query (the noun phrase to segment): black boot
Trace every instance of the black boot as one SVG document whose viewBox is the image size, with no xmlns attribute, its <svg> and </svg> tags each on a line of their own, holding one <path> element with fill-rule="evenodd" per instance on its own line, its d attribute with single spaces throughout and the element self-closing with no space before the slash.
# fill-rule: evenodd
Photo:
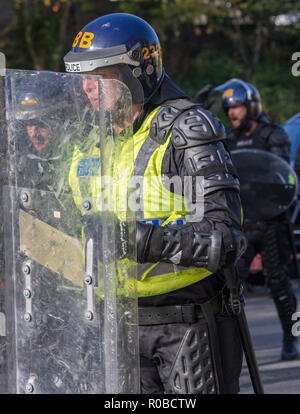
<svg viewBox="0 0 300 414">
<path fill-rule="evenodd" d="M 286 334 L 287 333 L 284 333 L 283 338 L 283 344 L 281 358 L 283 360 L 292 360 L 296 359 L 298 355 L 297 342 L 297 338 L 290 333 Z"/>
</svg>

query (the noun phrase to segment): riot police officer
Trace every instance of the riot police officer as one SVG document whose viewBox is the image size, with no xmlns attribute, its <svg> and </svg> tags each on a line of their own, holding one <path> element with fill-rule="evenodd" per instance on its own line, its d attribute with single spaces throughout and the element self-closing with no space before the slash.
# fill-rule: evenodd
<svg viewBox="0 0 300 414">
<path fill-rule="evenodd" d="M 10 134 L 16 136 L 14 152 L 16 159 L 17 177 L 18 185 L 27 188 L 33 188 L 37 190 L 45 190 L 53 193 L 52 206 L 62 207 L 66 216 L 64 222 L 64 230 L 73 235 L 73 228 L 72 223 L 68 224 L 69 220 L 69 213 L 73 204 L 73 199 L 68 195 L 71 191 L 68 181 L 68 175 L 74 143 L 72 141 L 72 127 L 73 115 L 70 110 L 70 87 L 62 76 L 57 73 L 46 71 L 40 71 L 37 77 L 30 75 L 22 77 L 16 88 L 16 112 L 14 122 L 10 122 Z"/>
<path fill-rule="evenodd" d="M 288 262 L 291 255 L 291 247 L 288 234 L 289 229 L 286 223 L 286 215 L 282 214 L 267 222 L 253 222 L 245 217 L 244 226 L 249 244 L 246 252 L 242 257 L 239 263 L 240 274 L 246 282 L 250 265 L 257 252 L 261 253 L 264 272 L 283 328 L 283 337 L 282 360 L 289 360 L 297 357 L 296 339 L 291 332 L 292 322 L 291 318 L 297 307 L 297 301 L 289 280 L 288 269 Z M 289 162 L 290 142 L 284 130 L 279 125 L 269 122 L 262 109 L 260 94 L 254 86 L 239 79 L 233 79 L 215 89 L 222 92 L 222 105 L 232 126 L 227 131 L 229 149 L 254 148 L 269 151 L 281 157 Z"/>
<path fill-rule="evenodd" d="M 72 49 L 64 58 L 67 71 L 99 75 L 103 78 L 119 80 L 127 85 L 132 95 L 135 156 L 133 175 L 143 178 L 139 196 L 143 208 L 137 212 L 136 234 L 138 273 L 141 389 L 143 393 L 238 393 L 242 359 L 242 350 L 236 322 L 232 315 L 222 309 L 222 291 L 226 291 L 222 269 L 236 261 L 244 248 L 238 246 L 237 239 L 244 240 L 241 228 L 241 208 L 239 196 L 239 182 L 234 173 L 230 157 L 223 144 L 225 137 L 224 127 L 218 119 L 199 105 L 192 103 L 186 94 L 178 88 L 164 71 L 160 42 L 153 28 L 146 22 L 137 16 L 121 13 L 116 13 L 100 17 L 86 25 L 75 37 Z M 107 117 L 109 107 L 118 103 L 113 99 L 105 98 L 99 103 L 97 82 L 91 78 L 83 82 L 83 87 L 91 104 L 91 113 L 101 106 Z M 80 196 L 78 165 L 86 156 L 83 149 L 78 148 L 71 167 L 69 179 L 76 197 Z M 186 201 L 185 209 L 163 208 L 159 200 L 167 201 L 170 197 Z M 166 186 L 166 181 L 178 176 L 183 184 L 185 178 L 190 178 L 191 186 Z M 192 207 L 199 213 L 202 201 L 204 206 L 203 214 L 192 214 Z M 203 187 L 199 185 L 198 177 L 203 177 Z M 151 191 L 147 191 L 147 182 L 151 182 Z M 99 154 L 96 146 L 92 153 Z"/>
</svg>

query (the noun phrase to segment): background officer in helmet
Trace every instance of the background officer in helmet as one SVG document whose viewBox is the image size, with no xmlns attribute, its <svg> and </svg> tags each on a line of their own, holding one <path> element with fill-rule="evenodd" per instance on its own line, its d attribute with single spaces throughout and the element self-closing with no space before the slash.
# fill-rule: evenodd
<svg viewBox="0 0 300 414">
<path fill-rule="evenodd" d="M 242 250 L 237 247 L 237 238 L 242 240 L 239 191 L 239 182 L 234 174 L 230 157 L 223 144 L 224 128 L 220 121 L 209 112 L 192 103 L 186 94 L 177 87 L 164 71 L 162 64 L 162 53 L 158 37 L 151 26 L 140 18 L 129 14 L 117 13 L 100 17 L 85 26 L 76 36 L 71 50 L 64 58 L 67 71 L 99 75 L 107 79 L 118 79 L 127 85 L 131 92 L 133 104 L 133 135 L 135 155 L 133 175 L 142 177 L 141 196 L 143 208 L 137 212 L 136 232 L 138 276 L 141 386 L 142 393 L 238 393 L 242 360 L 242 350 L 235 318 L 222 309 L 222 290 L 226 292 L 222 268 L 236 261 Z M 200 190 L 198 176 L 203 176 L 204 214 L 189 218 L 190 209 L 167 210 L 160 208 L 159 199 L 168 200 L 172 194 L 173 198 L 185 199 L 197 208 Z M 80 189 L 78 167 L 89 149 L 78 149 L 70 174 L 70 182 L 74 183 L 74 194 Z M 91 112 L 98 108 L 97 82 L 90 80 L 82 85 L 91 104 Z M 192 184 L 189 188 L 164 186 L 164 182 L 174 177 L 189 178 Z M 104 111 L 118 102 L 107 89 L 102 102 Z M 146 184 L 149 178 L 156 178 L 160 185 L 152 187 L 151 203 L 147 202 Z"/>
<path fill-rule="evenodd" d="M 287 217 L 283 214 L 268 222 L 253 223 L 245 217 L 244 226 L 248 240 L 248 249 L 239 262 L 240 273 L 243 279 L 247 280 L 250 265 L 253 259 L 259 251 L 262 255 L 262 262 L 268 285 L 277 309 L 283 330 L 283 338 L 282 359 L 287 360 L 297 358 L 296 338 L 291 333 L 292 322 L 291 318 L 297 307 L 297 302 L 288 277 L 288 262 L 291 255 L 291 247 L 288 234 L 289 230 L 285 221 Z M 233 79 L 215 89 L 223 91 L 222 98 L 222 104 L 232 127 L 228 129 L 228 145 L 230 150 L 245 148 L 255 148 L 272 152 L 289 162 L 290 143 L 287 134 L 279 125 L 270 123 L 262 110 L 261 99 L 258 91 L 254 86 L 239 79 Z"/>
<path fill-rule="evenodd" d="M 64 156 L 62 151 L 66 146 L 68 138 L 64 134 L 64 122 L 69 105 L 67 87 L 62 77 L 56 73 L 48 71 L 41 71 L 38 76 L 30 74 L 22 77 L 17 87 L 16 97 L 17 113 L 16 118 L 18 121 L 13 125 L 11 125 L 11 132 L 17 135 L 16 145 L 16 155 L 18 158 L 18 166 L 19 170 L 18 179 L 18 185 L 37 189 L 52 190 L 56 186 L 63 190 L 60 176 L 62 173 L 57 166 L 62 164 Z M 31 182 L 28 182 L 28 177 L 30 177 Z"/>
<path fill-rule="evenodd" d="M 56 205 L 64 216 L 63 222 L 67 225 L 71 207 L 70 202 L 74 203 L 70 195 L 63 197 L 71 191 L 68 182 L 68 175 L 73 148 L 70 125 L 66 125 L 66 120 L 71 118 L 67 114 L 70 107 L 70 97 L 68 86 L 61 75 L 48 71 L 41 71 L 38 75 L 32 74 L 24 75 L 17 86 L 16 91 L 16 121 L 10 124 L 9 133 L 15 135 L 15 151 L 17 171 L 17 186 L 37 190 L 45 190 L 52 194 L 51 199 L 52 206 Z M 69 228 L 63 229 L 73 234 L 72 223 Z"/>
</svg>

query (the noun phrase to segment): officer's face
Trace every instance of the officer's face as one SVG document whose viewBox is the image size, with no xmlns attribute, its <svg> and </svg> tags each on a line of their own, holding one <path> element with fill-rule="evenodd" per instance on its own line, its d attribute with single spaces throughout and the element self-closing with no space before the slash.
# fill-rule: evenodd
<svg viewBox="0 0 300 414">
<path fill-rule="evenodd" d="M 101 95 L 103 98 L 103 107 L 104 111 L 111 109 L 113 109 L 119 97 L 119 92 L 117 87 L 117 83 L 113 80 L 118 80 L 119 77 L 117 72 L 112 70 L 106 69 L 104 70 L 98 69 L 94 71 L 86 73 L 92 75 L 100 75 L 105 81 L 102 87 Z M 99 111 L 99 99 L 98 80 L 88 77 L 83 80 L 83 88 L 90 102 L 95 109 Z"/>
<path fill-rule="evenodd" d="M 245 105 L 238 105 L 240 106 L 230 107 L 227 113 L 232 127 L 235 128 L 239 128 L 242 123 L 245 119 L 247 114 L 247 109 Z"/>
<path fill-rule="evenodd" d="M 34 146 L 36 150 L 40 152 L 40 151 L 44 150 L 48 147 L 50 136 L 49 129 L 45 126 L 36 125 L 32 124 L 33 125 L 27 125 L 26 128 L 28 136 L 30 140 Z"/>
</svg>

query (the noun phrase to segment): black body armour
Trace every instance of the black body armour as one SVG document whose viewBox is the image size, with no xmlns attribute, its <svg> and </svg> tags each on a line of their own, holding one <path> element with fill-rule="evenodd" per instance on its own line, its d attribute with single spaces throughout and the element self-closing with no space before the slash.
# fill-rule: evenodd
<svg viewBox="0 0 300 414">
<path fill-rule="evenodd" d="M 290 141 L 284 129 L 279 125 L 260 121 L 254 131 L 248 136 L 243 133 L 238 134 L 231 128 L 227 129 L 227 143 L 230 150 L 246 148 L 254 148 L 269 151 L 281 157 L 289 163 L 290 153 Z"/>
<path fill-rule="evenodd" d="M 197 231 L 210 232 L 214 230 L 222 231 L 225 238 L 231 228 L 241 232 L 241 208 L 239 194 L 239 183 L 237 179 L 230 159 L 224 145 L 226 140 L 223 127 L 216 118 L 196 104 L 186 100 L 184 95 L 174 87 L 172 82 L 167 76 L 153 101 L 145 106 L 144 110 L 135 126 L 135 131 L 142 120 L 158 105 L 162 106 L 157 116 L 157 128 L 154 119 L 150 134 L 155 129 L 155 136 L 164 139 L 172 123 L 172 137 L 163 159 L 161 172 L 163 177 L 185 176 L 196 175 L 201 169 L 201 175 L 208 176 L 204 190 L 204 217 L 202 221 L 193 224 Z M 205 279 L 179 290 L 156 296 L 139 298 L 139 306 L 161 306 L 178 304 L 195 303 L 217 295 L 224 284 L 223 275 L 217 272 Z M 177 112 L 175 116 L 172 112 L 172 105 L 175 101 L 174 107 L 183 106 Z M 192 256 L 189 261 L 192 265 Z M 196 121 L 197 125 L 193 126 Z M 201 124 L 202 130 L 199 129 Z"/>
<path fill-rule="evenodd" d="M 289 230 L 287 222 L 288 216 L 284 213 L 266 222 L 260 222 L 254 223 L 250 221 L 245 216 L 244 225 L 244 230 L 248 239 L 248 248 L 246 252 L 242 257 L 238 264 L 240 275 L 243 279 L 247 280 L 250 266 L 253 259 L 258 252 L 261 253 L 264 272 L 268 286 L 270 289 L 284 333 L 287 337 L 291 336 L 292 316 L 297 307 L 297 301 L 289 279 L 288 268 L 287 264 L 291 255 L 291 247 L 288 234 Z M 288 137 L 284 130 L 279 125 L 263 122 L 259 122 L 255 130 L 248 137 L 243 133 L 237 135 L 233 129 L 227 130 L 228 146 L 230 150 L 245 148 L 254 148 L 269 151 L 281 157 L 289 163 L 290 153 L 290 142 Z"/>
</svg>

